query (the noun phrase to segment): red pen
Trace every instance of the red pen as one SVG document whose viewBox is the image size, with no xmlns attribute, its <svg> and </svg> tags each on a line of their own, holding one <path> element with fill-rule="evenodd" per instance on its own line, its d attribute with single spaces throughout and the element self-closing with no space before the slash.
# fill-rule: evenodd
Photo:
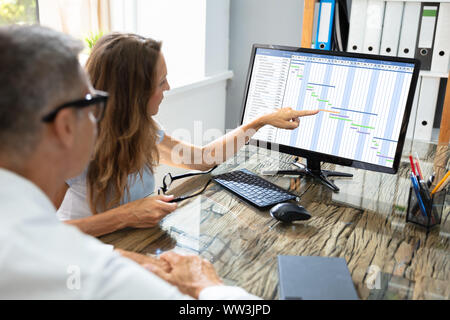
<svg viewBox="0 0 450 320">
<path fill-rule="evenodd" d="M 416 158 L 415 165 L 416 163 L 417 172 L 420 178 L 420 180 L 423 180 L 423 177 L 421 169 L 419 163 L 419 159 L 417 154 L 416 153 Z"/>
<path fill-rule="evenodd" d="M 413 160 L 412 155 L 409 155 L 410 162 L 412 171 L 415 176 L 417 175 L 416 173 L 415 166 Z"/>
</svg>

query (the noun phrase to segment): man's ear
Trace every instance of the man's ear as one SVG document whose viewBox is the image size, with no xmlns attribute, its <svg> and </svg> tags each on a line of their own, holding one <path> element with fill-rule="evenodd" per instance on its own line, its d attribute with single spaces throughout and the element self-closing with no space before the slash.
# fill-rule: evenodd
<svg viewBox="0 0 450 320">
<path fill-rule="evenodd" d="M 75 143 L 76 132 L 77 126 L 77 118 L 75 113 L 73 109 L 68 108 L 60 111 L 56 116 L 53 122 L 54 128 L 55 137 L 61 145 L 65 148 L 72 148 Z"/>
</svg>

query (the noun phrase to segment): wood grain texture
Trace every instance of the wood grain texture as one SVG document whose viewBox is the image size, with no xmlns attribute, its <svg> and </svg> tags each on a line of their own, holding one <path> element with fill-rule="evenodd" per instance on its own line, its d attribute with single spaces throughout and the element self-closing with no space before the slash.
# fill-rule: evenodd
<svg viewBox="0 0 450 320">
<path fill-rule="evenodd" d="M 442 115 L 441 120 L 439 138 L 439 144 L 444 144 L 448 145 L 450 141 L 450 73 L 449 76 L 447 80 L 446 92 L 444 102 Z"/>
<path fill-rule="evenodd" d="M 241 286 L 250 292 L 266 299 L 278 299 L 278 282 L 277 255 L 329 256 L 345 258 L 359 296 L 363 299 L 450 299 L 450 231 L 449 206 L 445 206 L 441 225 L 429 231 L 405 221 L 405 217 L 410 183 L 408 179 L 409 169 L 407 154 L 412 150 L 418 151 L 424 174 L 429 175 L 433 170 L 433 160 L 437 157 L 435 145 L 419 143 L 405 145 L 405 152 L 397 175 L 385 174 L 326 164 L 323 168 L 353 173 L 354 178 L 342 178 L 334 180 L 341 190 L 337 194 L 308 178 L 277 176 L 264 176 L 270 181 L 301 196 L 301 203 L 312 215 L 311 220 L 289 224 L 278 223 L 265 211 L 261 211 L 247 204 L 216 184 L 211 184 L 202 196 L 182 202 L 177 210 L 163 220 L 158 228 L 123 230 L 101 237 L 102 241 L 120 248 L 147 254 L 157 254 L 169 250 L 198 254 L 211 261 L 226 284 Z M 259 174 L 266 170 L 292 168 L 292 156 L 246 145 L 236 156 L 217 168 L 212 175 L 236 169 L 245 168 Z M 171 191 L 178 196 L 201 188 L 210 177 L 193 177 Z M 371 281 L 371 273 L 374 269 L 379 276 L 374 285 Z"/>
<path fill-rule="evenodd" d="M 306 48 L 311 48 L 312 36 L 313 32 L 312 27 L 313 29 L 314 12 L 315 0 L 304 0 L 303 18 L 302 25 L 302 32 L 301 47 Z"/>
</svg>

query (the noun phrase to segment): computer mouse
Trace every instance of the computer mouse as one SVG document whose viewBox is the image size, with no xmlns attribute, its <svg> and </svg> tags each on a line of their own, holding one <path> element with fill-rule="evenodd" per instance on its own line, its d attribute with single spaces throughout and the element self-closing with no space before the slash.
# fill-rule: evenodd
<svg viewBox="0 0 450 320">
<path fill-rule="evenodd" d="M 293 221 L 302 220 L 307 220 L 311 218 L 311 216 L 307 210 L 303 206 L 293 203 L 287 202 L 278 204 L 271 208 L 270 215 L 274 218 L 280 221 L 288 223 Z"/>
</svg>

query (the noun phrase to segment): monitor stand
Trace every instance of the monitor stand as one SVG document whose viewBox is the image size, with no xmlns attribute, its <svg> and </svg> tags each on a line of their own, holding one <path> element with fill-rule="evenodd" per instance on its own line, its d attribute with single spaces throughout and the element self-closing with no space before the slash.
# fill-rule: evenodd
<svg viewBox="0 0 450 320">
<path fill-rule="evenodd" d="M 304 169 L 307 176 L 311 176 L 316 179 L 317 179 L 322 183 L 334 191 L 338 193 L 339 189 L 332 181 L 327 178 L 332 176 L 341 177 L 353 177 L 353 174 L 327 170 L 321 170 L 320 165 L 321 167 L 320 161 L 311 160 L 307 158 L 307 165 L 305 169 Z"/>
<path fill-rule="evenodd" d="M 295 165 L 300 169 L 296 170 L 282 170 L 274 172 L 273 173 L 279 174 L 307 176 L 312 177 L 318 180 L 323 184 L 331 189 L 335 192 L 339 192 L 339 188 L 330 180 L 327 178 L 332 176 L 343 177 L 353 177 L 353 174 L 346 173 L 327 170 L 321 170 L 320 165 L 321 167 L 320 161 L 315 159 L 310 159 L 306 158 L 307 164 L 305 167 L 295 162 L 292 164 Z"/>
</svg>

